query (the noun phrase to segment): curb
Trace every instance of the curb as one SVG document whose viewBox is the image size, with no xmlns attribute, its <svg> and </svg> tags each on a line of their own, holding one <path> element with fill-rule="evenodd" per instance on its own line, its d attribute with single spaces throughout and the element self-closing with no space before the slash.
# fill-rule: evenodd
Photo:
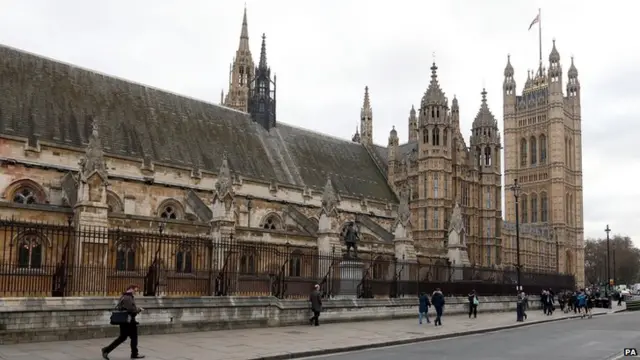
<svg viewBox="0 0 640 360">
<path fill-rule="evenodd" d="M 512 329 L 565 320 L 580 318 L 582 315 L 572 315 L 567 317 L 547 319 L 528 323 L 519 323 L 488 328 L 463 331 L 453 333 L 430 335 L 407 339 L 387 341 L 375 343 L 324 349 L 304 351 L 292 353 L 288 353 L 252 358 L 248 360 L 282 360 L 303 358 L 316 356 L 336 354 L 371 349 L 381 348 L 400 345 L 404 345 L 443 339 L 447 339 L 479 334 Z M 624 310 L 607 313 L 603 313 L 593 314 L 593 317 L 618 313 Z"/>
</svg>

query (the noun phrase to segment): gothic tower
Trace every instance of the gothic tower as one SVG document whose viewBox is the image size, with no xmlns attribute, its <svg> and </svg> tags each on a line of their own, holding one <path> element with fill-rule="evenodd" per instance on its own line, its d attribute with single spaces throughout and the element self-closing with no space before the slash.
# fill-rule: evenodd
<svg viewBox="0 0 640 360">
<path fill-rule="evenodd" d="M 418 137 L 418 120 L 416 115 L 416 111 L 413 105 L 412 106 L 410 112 L 410 114 L 408 120 L 408 138 L 409 142 L 416 142 Z"/>
<path fill-rule="evenodd" d="M 266 52 L 266 35 L 263 33 L 259 65 L 255 68 L 254 77 L 250 89 L 249 103 L 248 110 L 253 120 L 268 130 L 276 126 L 276 75 L 271 80 L 271 70 L 267 63 Z"/>
<path fill-rule="evenodd" d="M 239 46 L 234 59 L 230 67 L 229 82 L 229 89 L 224 101 L 224 105 L 240 111 L 248 112 L 248 97 L 254 73 L 254 64 L 249 46 L 249 41 L 247 19 L 247 11 L 245 7 L 243 18 Z"/>
<path fill-rule="evenodd" d="M 562 70 L 559 53 L 554 42 L 550 53 L 548 71 L 541 67 L 537 73 L 528 76 L 522 95 L 515 95 L 514 71 L 509 59 L 504 73 L 505 77 L 503 89 L 504 104 L 505 152 L 505 183 L 508 188 L 517 179 L 521 187 L 519 198 L 519 208 L 520 222 L 525 229 L 537 227 L 548 231 L 547 244 L 523 245 L 537 251 L 544 261 L 550 261 L 549 268 L 560 272 L 575 275 L 578 286 L 584 285 L 584 264 L 581 135 L 580 89 L 577 70 L 572 62 L 569 70 L 566 97 L 562 90 Z M 506 222 L 515 223 L 515 204 L 513 195 L 506 193 Z M 526 267 L 527 258 L 523 261 Z"/>
<path fill-rule="evenodd" d="M 360 143 L 367 145 L 371 145 L 373 142 L 372 125 L 372 111 L 369 94 L 368 87 L 365 87 L 365 92 L 364 97 L 363 106 L 361 110 L 361 114 L 360 131 L 361 131 L 360 138 Z"/>
<path fill-rule="evenodd" d="M 431 68 L 432 75 L 430 83 L 421 101 L 419 112 L 419 126 L 418 153 L 419 169 L 426 169 L 430 171 L 420 171 L 419 177 L 420 199 L 417 210 L 422 224 L 418 228 L 424 231 L 418 233 L 416 240 L 421 241 L 427 248 L 436 249 L 443 249 L 447 231 L 445 226 L 448 215 L 452 208 L 452 194 L 450 190 L 452 173 L 452 161 L 450 148 L 451 126 L 448 101 L 438 82 L 437 75 L 437 67 L 434 62 Z"/>
<path fill-rule="evenodd" d="M 500 229 L 502 225 L 501 197 L 502 191 L 501 180 L 501 141 L 497 121 L 489 109 L 486 96 L 487 92 L 483 88 L 480 108 L 473 122 L 470 143 L 471 148 L 476 154 L 475 158 L 479 172 L 479 197 L 481 201 L 478 211 L 478 223 L 481 229 L 479 235 L 478 251 L 482 253 L 483 258 L 478 261 L 485 266 L 501 263 L 500 259 L 502 253 L 500 237 Z"/>
</svg>

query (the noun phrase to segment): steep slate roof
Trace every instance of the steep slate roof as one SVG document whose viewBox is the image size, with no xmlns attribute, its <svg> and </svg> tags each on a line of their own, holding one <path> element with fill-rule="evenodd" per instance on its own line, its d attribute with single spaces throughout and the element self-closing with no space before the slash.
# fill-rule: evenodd
<svg viewBox="0 0 640 360">
<path fill-rule="evenodd" d="M 92 115 L 99 119 L 102 142 L 106 153 L 141 158 L 147 157 L 159 163 L 196 167 L 216 173 L 221 166 L 223 152 L 227 150 L 229 165 L 233 171 L 248 177 L 313 188 L 321 191 L 329 172 L 337 192 L 342 194 L 396 202 L 396 197 L 387 185 L 386 180 L 362 145 L 282 124 L 270 133 L 251 120 L 248 114 L 108 76 L 8 47 L 0 45 L 0 133 L 45 141 L 84 148 L 91 132 Z"/>
</svg>

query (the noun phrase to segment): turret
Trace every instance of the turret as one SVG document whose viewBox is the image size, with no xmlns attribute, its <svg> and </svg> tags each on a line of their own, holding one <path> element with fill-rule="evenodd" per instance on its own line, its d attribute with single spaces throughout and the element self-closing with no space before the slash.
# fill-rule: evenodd
<svg viewBox="0 0 640 360">
<path fill-rule="evenodd" d="M 408 140 L 409 142 L 413 142 L 417 141 L 418 135 L 418 120 L 416 115 L 416 111 L 413 105 L 412 106 L 410 112 L 410 114 L 408 120 Z"/>
<path fill-rule="evenodd" d="M 361 110 L 361 118 L 360 129 L 361 133 L 360 136 L 360 140 L 362 144 L 369 145 L 373 143 L 372 132 L 372 111 L 369 94 L 368 86 L 366 86 L 365 91 L 363 103 Z"/>
<path fill-rule="evenodd" d="M 399 140 L 395 126 L 393 126 L 388 139 L 388 179 L 389 185 L 394 186 L 395 182 L 395 177 L 397 165 L 396 157 L 398 152 Z"/>
<path fill-rule="evenodd" d="M 507 63 L 504 72 L 503 90 L 504 114 L 515 112 L 516 94 L 516 83 L 514 77 L 514 69 L 510 61 L 510 54 L 507 57 Z"/>
<path fill-rule="evenodd" d="M 549 60 L 548 79 L 550 95 L 552 97 L 559 98 L 560 102 L 562 99 L 562 69 L 560 63 L 560 55 L 556 47 L 556 42 L 554 38 L 552 49 L 549 55 Z"/>
<path fill-rule="evenodd" d="M 578 71 L 574 63 L 574 59 L 575 58 L 571 57 L 571 64 L 568 72 L 567 95 L 569 98 L 574 97 L 579 103 L 580 91 L 580 84 L 578 78 Z"/>
<path fill-rule="evenodd" d="M 454 97 L 452 101 L 451 112 L 451 122 L 452 126 L 454 129 L 459 130 L 460 128 L 459 107 L 458 100 L 454 94 Z"/>
<path fill-rule="evenodd" d="M 255 75 L 251 89 L 251 95 L 249 101 L 249 111 L 253 121 L 259 123 L 264 129 L 268 130 L 276 126 L 276 75 L 272 80 L 270 76 L 270 68 L 267 63 L 266 50 L 266 35 L 263 33 L 259 66 L 255 68 Z"/>
<path fill-rule="evenodd" d="M 448 114 L 448 101 L 437 80 L 437 67 L 434 62 L 431 68 L 431 80 L 428 88 L 421 101 L 420 116 L 420 128 L 422 136 L 422 142 L 423 146 L 438 147 L 442 146 L 447 147 L 449 143 L 450 120 Z"/>
<path fill-rule="evenodd" d="M 501 140 L 497 122 L 490 110 L 487 103 L 487 93 L 484 88 L 481 94 L 481 105 L 475 118 L 472 125 L 472 135 L 470 139 L 470 145 L 476 155 L 478 168 L 483 172 L 491 172 L 500 171 L 501 164 L 500 159 Z"/>
</svg>

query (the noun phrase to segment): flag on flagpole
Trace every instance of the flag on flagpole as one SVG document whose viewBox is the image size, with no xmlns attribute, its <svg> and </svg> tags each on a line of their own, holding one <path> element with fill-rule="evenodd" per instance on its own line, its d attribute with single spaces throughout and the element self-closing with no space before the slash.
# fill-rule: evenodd
<svg viewBox="0 0 640 360">
<path fill-rule="evenodd" d="M 528 29 L 529 30 L 537 23 L 539 23 L 540 19 L 540 14 L 538 14 L 533 20 L 530 25 Z"/>
</svg>

